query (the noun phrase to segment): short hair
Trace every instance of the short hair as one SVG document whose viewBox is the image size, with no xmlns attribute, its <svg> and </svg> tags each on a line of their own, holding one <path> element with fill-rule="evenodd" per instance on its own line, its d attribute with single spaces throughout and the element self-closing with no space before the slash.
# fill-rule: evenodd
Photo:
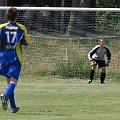
<svg viewBox="0 0 120 120">
<path fill-rule="evenodd" d="M 6 11 L 6 15 L 9 20 L 11 21 L 15 21 L 17 17 L 17 12 L 18 12 L 16 8 L 12 7 L 10 8 Z"/>
<path fill-rule="evenodd" d="M 98 40 L 99 42 L 104 41 L 105 43 L 105 39 L 104 38 L 101 38 Z"/>
</svg>

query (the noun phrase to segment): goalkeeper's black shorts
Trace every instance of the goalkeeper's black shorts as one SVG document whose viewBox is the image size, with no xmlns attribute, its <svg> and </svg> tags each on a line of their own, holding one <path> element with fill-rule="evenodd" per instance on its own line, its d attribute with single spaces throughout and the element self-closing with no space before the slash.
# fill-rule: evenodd
<svg viewBox="0 0 120 120">
<path fill-rule="evenodd" d="M 106 67 L 105 60 L 95 60 L 96 64 L 97 62 L 98 68 L 98 69 L 102 67 Z"/>
</svg>

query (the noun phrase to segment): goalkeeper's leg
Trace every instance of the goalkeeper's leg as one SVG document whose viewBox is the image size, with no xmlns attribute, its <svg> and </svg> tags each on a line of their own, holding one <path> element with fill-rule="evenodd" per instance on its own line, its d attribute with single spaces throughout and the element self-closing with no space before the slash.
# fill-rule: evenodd
<svg viewBox="0 0 120 120">
<path fill-rule="evenodd" d="M 105 81 L 104 83 L 106 76 L 106 67 L 102 67 L 101 70 L 102 70 L 101 74 L 100 79 L 101 84 L 105 84 Z"/>
<path fill-rule="evenodd" d="M 88 83 L 89 84 L 93 81 L 96 68 L 96 65 L 92 66 L 92 67 L 90 71 L 90 77 Z"/>
</svg>

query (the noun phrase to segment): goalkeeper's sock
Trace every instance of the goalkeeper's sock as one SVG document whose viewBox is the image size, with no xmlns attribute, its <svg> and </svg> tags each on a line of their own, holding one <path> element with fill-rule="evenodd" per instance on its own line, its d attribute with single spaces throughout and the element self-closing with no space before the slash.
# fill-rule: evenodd
<svg viewBox="0 0 120 120">
<path fill-rule="evenodd" d="M 16 106 L 14 98 L 14 92 L 12 92 L 9 97 L 9 101 L 10 101 L 11 108 L 16 108 Z"/>
<path fill-rule="evenodd" d="M 90 80 L 92 81 L 94 77 L 95 72 L 96 71 L 91 69 L 90 74 Z"/>
<path fill-rule="evenodd" d="M 104 82 L 106 77 L 106 73 L 104 73 L 102 72 L 100 77 L 101 83 L 102 85 Z"/>
<path fill-rule="evenodd" d="M 11 81 L 8 85 L 4 93 L 5 96 L 9 98 L 10 94 L 14 91 L 16 85 L 15 82 Z"/>
</svg>

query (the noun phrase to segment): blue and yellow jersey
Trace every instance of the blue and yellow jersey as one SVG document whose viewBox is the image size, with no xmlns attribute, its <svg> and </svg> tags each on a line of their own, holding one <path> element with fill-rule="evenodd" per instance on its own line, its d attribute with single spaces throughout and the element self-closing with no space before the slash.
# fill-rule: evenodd
<svg viewBox="0 0 120 120">
<path fill-rule="evenodd" d="M 0 64 L 4 64 L 5 65 L 9 64 L 18 60 L 18 62 L 19 60 L 21 64 L 22 60 L 22 51 L 21 46 L 24 45 L 29 45 L 30 43 L 30 39 L 28 35 L 27 31 L 24 25 L 20 24 L 16 22 L 7 22 L 9 23 L 1 24 L 0 27 L 0 44 L 1 42 L 0 51 Z"/>
</svg>

